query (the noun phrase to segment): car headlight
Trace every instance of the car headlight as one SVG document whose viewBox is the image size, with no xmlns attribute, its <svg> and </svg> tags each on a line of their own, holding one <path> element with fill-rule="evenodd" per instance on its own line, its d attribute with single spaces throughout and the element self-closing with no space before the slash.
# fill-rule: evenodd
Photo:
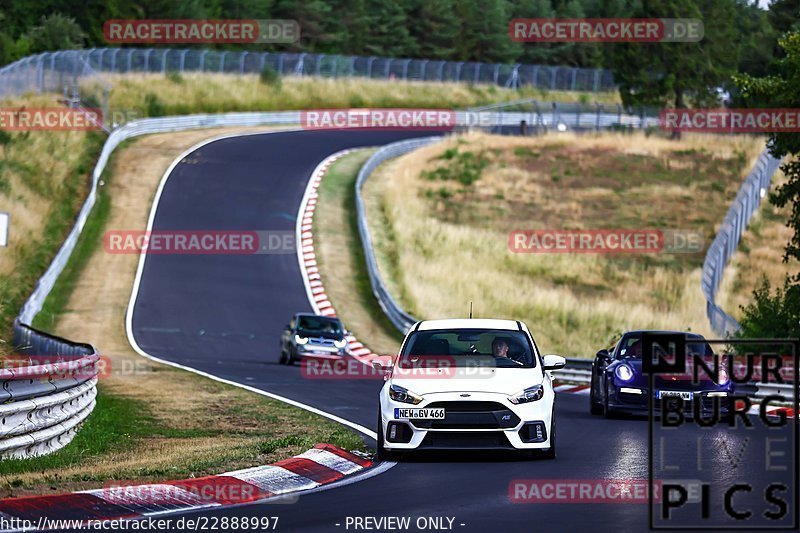
<svg viewBox="0 0 800 533">
<path fill-rule="evenodd" d="M 544 393 L 543 387 L 540 385 L 536 385 L 525 389 L 511 396 L 509 400 L 512 404 L 519 405 L 517 404 L 527 403 L 539 400 L 543 397 Z"/>
<path fill-rule="evenodd" d="M 309 342 L 309 338 L 298 335 L 295 335 L 294 340 L 295 338 L 295 342 L 299 345 L 304 345 L 308 343 Z"/>
<path fill-rule="evenodd" d="M 402 403 L 407 403 L 416 405 L 422 402 L 423 398 L 408 390 L 402 387 L 392 384 L 389 389 L 389 395 L 392 400 Z"/>
<path fill-rule="evenodd" d="M 347 344 L 347 340 L 346 339 L 343 339 L 339 340 L 334 340 L 334 346 L 337 348 L 342 349 L 340 348 L 345 348 Z"/>
<path fill-rule="evenodd" d="M 629 366 L 625 364 L 620 364 L 622 365 L 617 366 L 614 372 L 617 378 L 625 382 L 630 381 L 633 377 L 633 370 Z"/>
</svg>

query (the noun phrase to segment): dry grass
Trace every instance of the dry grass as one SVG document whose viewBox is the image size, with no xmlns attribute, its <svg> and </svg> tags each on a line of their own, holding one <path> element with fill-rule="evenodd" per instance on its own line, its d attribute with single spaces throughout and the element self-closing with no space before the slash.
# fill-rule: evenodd
<svg viewBox="0 0 800 533">
<path fill-rule="evenodd" d="M 469 301 L 473 301 L 478 316 L 523 319 L 533 328 L 543 349 L 571 356 L 588 356 L 622 330 L 637 328 L 674 328 L 709 333 L 699 281 L 703 254 L 609 256 L 576 254 L 513 254 L 507 247 L 509 229 L 562 228 L 686 228 L 711 235 L 722 218 L 742 178 L 760 153 L 760 139 L 689 136 L 677 143 L 654 137 L 610 135 L 516 138 L 470 135 L 416 151 L 384 166 L 367 186 L 368 211 L 378 247 L 380 267 L 392 290 L 411 313 L 423 318 L 467 316 Z M 422 178 L 423 173 L 448 164 L 438 157 L 450 148 L 484 155 L 488 162 L 480 178 L 471 185 Z M 552 178 L 553 167 L 582 169 L 556 180 Z"/>
<path fill-rule="evenodd" d="M 48 210 L 83 153 L 86 132 L 74 131 L 34 131 L 30 132 L 8 132 L 12 140 L 0 149 L 0 210 L 10 214 L 12 226 L 9 236 L 9 248 L 0 250 L 0 275 L 10 273 L 15 267 L 20 248 L 27 242 L 38 237 Z M 3 105 L 9 107 L 54 107 L 59 105 L 52 97 L 42 96 L 18 100 L 4 100 Z"/>
<path fill-rule="evenodd" d="M 102 135 L 97 132 L 67 131 L 8 131 L 5 144 L 0 149 L 0 210 L 10 214 L 9 247 L 0 248 L 0 342 L 0 355 L 7 354 L 10 349 L 9 339 L 11 321 L 58 249 L 71 226 L 73 218 L 88 190 L 92 162 L 102 142 Z M 32 108 L 57 107 L 62 105 L 54 95 L 43 95 L 3 101 L 3 106 Z"/>
<path fill-rule="evenodd" d="M 133 75 L 110 75 L 103 78 L 113 86 L 108 104 L 112 110 L 133 111 L 143 115 L 238 111 L 264 111 L 293 109 L 359 107 L 437 107 L 460 108 L 522 98 L 533 98 L 566 102 L 586 101 L 614 104 L 619 101 L 617 92 L 593 94 L 538 90 L 525 87 L 517 91 L 489 85 L 471 85 L 463 83 L 443 83 L 390 81 L 359 78 L 340 78 L 284 77 L 279 85 L 264 85 L 257 75 L 205 74 L 191 73 L 176 77 L 166 77 L 162 75 L 137 73 Z M 102 101 L 102 89 L 98 81 L 85 81 L 85 88 L 98 102 Z"/>
<path fill-rule="evenodd" d="M 130 423 L 143 426 L 138 435 L 123 437 L 132 441 L 119 443 L 106 453 L 85 457 L 80 462 L 56 468 L 10 473 L 0 477 L 0 485 L 6 496 L 91 488 L 106 480 L 152 480 L 205 475 L 272 462 L 305 450 L 316 442 L 340 440 L 358 446 L 359 438 L 337 424 L 287 405 L 177 369 L 145 360 L 131 350 L 124 332 L 124 319 L 138 259 L 136 255 L 106 253 L 100 244 L 82 272 L 65 311 L 54 325 L 55 333 L 92 342 L 110 360 L 111 372 L 102 378 L 100 386 L 104 397 L 129 402 L 138 407 L 135 414 L 145 419 Z M 209 137 L 234 131 L 256 131 L 251 128 L 235 130 L 223 129 L 185 132 L 144 137 L 119 150 L 112 162 L 112 177 L 106 185 L 112 201 L 106 228 L 144 230 L 154 193 L 163 173 L 177 154 Z"/>
</svg>

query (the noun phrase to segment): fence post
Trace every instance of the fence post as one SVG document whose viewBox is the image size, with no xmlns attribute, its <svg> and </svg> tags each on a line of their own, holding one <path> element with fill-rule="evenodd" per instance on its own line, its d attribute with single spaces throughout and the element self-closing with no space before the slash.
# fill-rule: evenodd
<svg viewBox="0 0 800 533">
<path fill-rule="evenodd" d="M 199 71 L 204 73 L 205 69 L 205 56 L 207 55 L 208 51 L 209 50 L 205 49 L 201 52 L 199 66 Z"/>
<path fill-rule="evenodd" d="M 117 56 L 121 50 L 122 49 L 116 48 L 113 54 L 112 55 L 110 71 L 112 72 L 116 72 L 116 66 Z"/>
<path fill-rule="evenodd" d="M 96 70 L 103 70 L 105 52 L 108 50 L 106 49 L 101 49 L 100 52 L 99 66 Z"/>
<path fill-rule="evenodd" d="M 429 61 L 427 58 L 420 63 L 420 68 L 419 72 L 420 76 L 420 80 L 425 80 L 426 78 L 426 68 L 427 64 Z"/>
<path fill-rule="evenodd" d="M 372 64 L 376 58 L 374 57 L 370 57 L 367 62 L 367 77 L 370 78 L 372 77 Z"/>
</svg>

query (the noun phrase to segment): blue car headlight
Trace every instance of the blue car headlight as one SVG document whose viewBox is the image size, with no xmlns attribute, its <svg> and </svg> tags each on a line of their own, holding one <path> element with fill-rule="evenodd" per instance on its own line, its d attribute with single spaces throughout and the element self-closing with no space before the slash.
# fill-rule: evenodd
<svg viewBox="0 0 800 533">
<path fill-rule="evenodd" d="M 622 381 L 627 382 L 631 381 L 634 377 L 634 373 L 630 366 L 625 364 L 621 364 L 615 368 L 614 372 L 616 377 Z"/>
</svg>

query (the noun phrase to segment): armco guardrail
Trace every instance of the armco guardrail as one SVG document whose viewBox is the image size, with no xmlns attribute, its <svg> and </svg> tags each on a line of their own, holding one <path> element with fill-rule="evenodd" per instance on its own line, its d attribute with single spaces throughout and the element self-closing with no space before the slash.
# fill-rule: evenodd
<svg viewBox="0 0 800 533">
<path fill-rule="evenodd" d="M 719 335 L 726 336 L 731 335 L 740 329 L 738 322 L 719 307 L 714 301 L 724 274 L 724 269 L 735 252 L 748 223 L 769 190 L 772 177 L 780 164 L 780 160 L 772 157 L 766 149 L 759 158 L 755 166 L 745 179 L 716 236 L 707 251 L 702 270 L 702 289 L 707 302 L 707 315 L 713 330 Z"/>
<path fill-rule="evenodd" d="M 521 135 L 521 123 L 524 122 L 527 133 L 536 133 L 549 130 L 597 130 L 614 127 L 624 129 L 659 128 L 659 110 L 654 108 L 624 108 L 620 105 L 547 102 L 534 99 L 522 99 L 478 107 L 470 108 L 469 113 L 476 119 L 487 119 L 485 129 L 493 133 L 504 133 L 508 131 Z M 509 130 L 508 126 L 516 126 L 516 130 Z"/>
<path fill-rule="evenodd" d="M 99 356 L 91 345 L 75 343 L 38 331 L 16 320 L 13 327 L 14 331 L 13 343 L 18 354 L 12 364 L 0 369 L 0 379 L 2 383 L 0 413 L 0 457 L 23 458 L 46 454 L 61 448 L 72 440 L 80 425 L 91 413 L 95 405 L 96 388 Z"/>
<path fill-rule="evenodd" d="M 260 73 L 267 65 L 282 75 L 331 77 L 357 77 L 441 82 L 446 81 L 491 84 L 514 88 L 525 85 L 550 90 L 593 91 L 610 91 L 617 87 L 609 70 L 549 65 L 501 64 L 418 59 L 329 55 L 324 54 L 163 48 L 100 48 L 95 49 L 48 52 L 23 58 L 0 69 L 0 93 L 4 96 L 17 95 L 27 92 L 61 91 L 65 85 L 73 86 L 81 78 L 103 72 L 112 73 L 145 72 L 157 73 L 174 72 L 201 72 L 235 74 Z"/>
</svg>

